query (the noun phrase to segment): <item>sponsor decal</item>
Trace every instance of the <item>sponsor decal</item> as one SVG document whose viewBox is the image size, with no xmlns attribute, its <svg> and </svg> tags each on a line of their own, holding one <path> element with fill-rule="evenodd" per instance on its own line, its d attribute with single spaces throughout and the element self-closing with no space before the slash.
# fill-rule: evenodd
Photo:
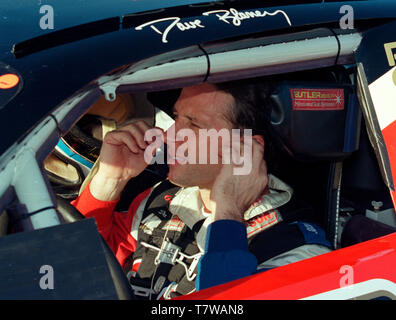
<svg viewBox="0 0 396 320">
<path fill-rule="evenodd" d="M 0 89 L 10 89 L 16 86 L 19 82 L 19 77 L 15 74 L 5 74 L 0 76 Z"/>
<path fill-rule="evenodd" d="M 168 201 L 166 202 L 171 203 L 171 201 L 173 197 L 172 195 L 167 195 L 169 194 L 166 195 L 163 197 L 165 201 Z"/>
<path fill-rule="evenodd" d="M 162 229 L 165 230 L 181 232 L 185 224 L 178 216 L 174 216 L 173 218 L 166 223 Z"/>
<path fill-rule="evenodd" d="M 392 67 L 396 65 L 396 54 L 393 53 L 393 49 L 395 49 L 396 47 L 396 42 L 393 42 L 389 43 L 385 43 L 384 46 L 386 54 L 388 61 L 389 66 Z"/>
<path fill-rule="evenodd" d="M 157 226 L 163 221 L 154 214 L 150 214 L 142 221 L 140 226 L 138 227 L 145 233 L 151 235 L 155 228 L 159 227 Z"/>
<path fill-rule="evenodd" d="M 396 87 L 396 69 L 395 69 L 392 76 L 393 82 Z"/>
<path fill-rule="evenodd" d="M 369 85 L 369 89 L 371 97 L 374 107 L 380 129 L 382 130 L 392 124 L 396 119 L 396 109 L 394 106 L 394 102 L 396 98 L 396 92 L 395 88 L 396 82 L 396 67 L 394 67 L 374 81 L 374 82 Z M 392 146 L 389 150 L 394 148 Z"/>
<path fill-rule="evenodd" d="M 23 79 L 19 73 L 13 68 L 9 65 L 0 62 L 0 110 L 3 108 L 13 99 L 21 92 L 23 85 Z"/>
<path fill-rule="evenodd" d="M 250 237 L 256 234 L 278 222 L 278 215 L 276 210 L 271 211 L 263 213 L 251 219 L 246 223 L 247 231 L 247 236 Z"/>
<path fill-rule="evenodd" d="M 345 102 L 344 99 L 344 93 L 343 89 L 318 89 L 292 88 L 290 92 L 292 100 L 292 106 L 293 110 L 309 110 L 314 111 L 337 110 L 343 110 Z"/>
<path fill-rule="evenodd" d="M 168 218 L 167 217 L 167 210 L 165 209 L 161 209 L 157 211 L 158 216 L 159 215 L 164 219 Z"/>
</svg>

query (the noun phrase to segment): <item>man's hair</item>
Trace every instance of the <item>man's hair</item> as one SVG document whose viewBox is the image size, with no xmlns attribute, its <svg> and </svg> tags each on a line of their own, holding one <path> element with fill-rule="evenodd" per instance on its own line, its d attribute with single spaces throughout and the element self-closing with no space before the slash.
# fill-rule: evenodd
<svg viewBox="0 0 396 320">
<path fill-rule="evenodd" d="M 241 80 L 218 83 L 214 84 L 218 90 L 226 92 L 233 96 L 235 102 L 227 116 L 229 121 L 238 129 L 252 129 L 253 135 L 257 134 L 262 135 L 267 138 L 268 129 L 272 104 L 270 97 L 270 94 L 272 89 L 270 83 L 267 81 L 255 79 L 249 79 L 245 80 Z"/>
<path fill-rule="evenodd" d="M 274 140 L 271 136 L 270 120 L 273 103 L 270 96 L 274 88 L 268 78 L 238 80 L 214 84 L 218 90 L 226 92 L 233 96 L 235 102 L 231 108 L 230 113 L 226 116 L 236 129 L 252 129 L 252 135 L 260 135 L 264 138 L 265 148 L 264 154 L 269 172 L 276 162 L 273 158 L 274 154 Z"/>
</svg>

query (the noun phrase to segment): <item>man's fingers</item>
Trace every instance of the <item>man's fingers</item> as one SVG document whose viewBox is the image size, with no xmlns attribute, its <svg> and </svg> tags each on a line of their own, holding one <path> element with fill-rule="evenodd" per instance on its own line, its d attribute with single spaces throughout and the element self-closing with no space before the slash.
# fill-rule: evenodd
<svg viewBox="0 0 396 320">
<path fill-rule="evenodd" d="M 104 143 L 107 143 L 113 145 L 119 145 L 117 146 L 123 145 L 123 144 L 127 146 L 130 151 L 134 153 L 139 153 L 140 149 L 141 150 L 138 146 L 136 141 L 132 135 L 127 131 L 120 131 L 116 130 L 111 132 L 110 132 L 105 136 Z"/>
<path fill-rule="evenodd" d="M 152 129 L 153 127 L 147 124 L 145 121 L 141 120 L 136 122 L 133 124 L 140 128 L 143 133 L 144 133 L 148 130 Z"/>
<path fill-rule="evenodd" d="M 127 131 L 133 136 L 137 143 L 140 148 L 144 150 L 147 146 L 148 144 L 144 139 L 144 135 L 145 133 L 139 126 L 135 125 L 131 125 L 121 129 Z"/>
</svg>

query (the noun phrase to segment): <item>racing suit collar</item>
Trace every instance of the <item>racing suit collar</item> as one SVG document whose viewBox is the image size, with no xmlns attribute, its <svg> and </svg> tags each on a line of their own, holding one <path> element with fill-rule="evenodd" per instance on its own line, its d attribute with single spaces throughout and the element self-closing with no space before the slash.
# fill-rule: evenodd
<svg viewBox="0 0 396 320">
<path fill-rule="evenodd" d="M 198 246 L 203 253 L 207 227 L 213 220 L 213 216 L 212 214 L 207 217 L 204 216 L 201 209 L 203 205 L 199 192 L 199 187 L 188 187 L 186 188 L 181 188 L 176 194 L 170 203 L 169 210 L 172 214 L 176 215 L 191 229 L 199 220 L 206 219 L 196 237 Z M 246 221 L 267 211 L 276 209 L 290 201 L 293 193 L 292 188 L 278 178 L 271 174 L 268 175 L 268 182 L 269 192 L 262 195 L 254 202 L 244 214 L 244 219 Z M 280 222 L 282 219 L 279 213 L 278 213 Z"/>
<path fill-rule="evenodd" d="M 269 173 L 268 177 L 269 181 L 268 180 L 269 193 L 264 194 L 257 199 L 249 208 L 244 214 L 244 219 L 246 221 L 264 212 L 278 208 L 283 205 L 289 202 L 291 198 L 293 193 L 293 189 L 288 185 L 275 176 Z"/>
<path fill-rule="evenodd" d="M 268 182 L 269 192 L 262 195 L 254 202 L 244 214 L 244 219 L 248 220 L 264 212 L 275 209 L 289 202 L 292 196 L 293 192 L 292 188 L 275 176 L 269 173 L 268 177 L 269 181 Z M 198 187 L 189 187 L 187 188 L 181 188 L 172 200 L 169 209 L 171 213 L 177 215 L 190 227 L 200 220 L 204 218 L 201 211 L 203 204 L 200 196 Z"/>
</svg>

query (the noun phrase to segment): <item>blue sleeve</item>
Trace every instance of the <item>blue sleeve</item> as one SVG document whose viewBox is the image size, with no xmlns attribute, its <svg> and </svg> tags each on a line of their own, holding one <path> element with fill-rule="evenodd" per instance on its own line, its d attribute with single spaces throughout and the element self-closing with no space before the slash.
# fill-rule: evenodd
<svg viewBox="0 0 396 320">
<path fill-rule="evenodd" d="M 211 223 L 208 227 L 205 246 L 205 253 L 200 260 L 198 267 L 198 274 L 196 280 L 196 287 L 197 291 L 244 277 L 252 274 L 256 272 L 257 264 L 257 260 L 255 256 L 248 251 L 248 243 L 246 231 L 246 227 L 240 222 L 232 220 L 221 220 Z"/>
</svg>

